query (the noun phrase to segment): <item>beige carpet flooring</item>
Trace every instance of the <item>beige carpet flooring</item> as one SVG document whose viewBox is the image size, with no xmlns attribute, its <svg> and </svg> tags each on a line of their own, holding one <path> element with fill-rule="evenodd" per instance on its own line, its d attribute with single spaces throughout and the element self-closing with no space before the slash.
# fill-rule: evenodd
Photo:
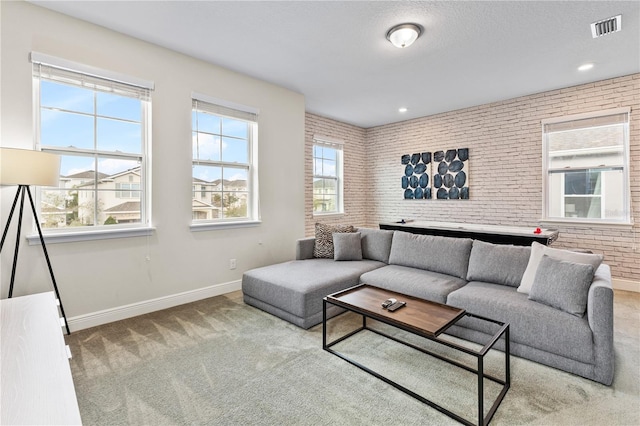
<svg viewBox="0 0 640 426">
<path fill-rule="evenodd" d="M 85 425 L 436 425 L 458 423 L 322 349 L 322 325 L 303 330 L 243 303 L 241 292 L 229 294 L 110 324 L 76 332 L 66 338 L 73 354 L 71 364 L 81 415 Z M 491 425 L 533 424 L 543 425 L 640 425 L 640 294 L 615 291 L 616 378 L 610 387 L 523 359 L 511 357 L 512 384 Z M 363 332 L 335 346 L 341 351 L 460 414 L 476 423 L 475 378 L 461 370 L 370 332 Z M 360 321 L 354 314 L 344 314 L 330 322 L 331 336 L 337 336 Z M 486 367 L 491 374 L 502 375 L 503 353 L 496 352 L 487 357 Z M 487 399 L 493 398 L 499 390 L 496 385 L 486 384 Z"/>
</svg>

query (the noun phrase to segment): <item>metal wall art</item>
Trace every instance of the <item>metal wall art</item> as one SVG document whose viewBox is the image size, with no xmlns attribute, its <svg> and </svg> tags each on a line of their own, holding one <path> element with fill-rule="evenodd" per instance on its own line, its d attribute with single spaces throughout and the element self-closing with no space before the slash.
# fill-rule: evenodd
<svg viewBox="0 0 640 426">
<path fill-rule="evenodd" d="M 401 163 L 404 167 L 404 174 L 401 180 L 402 188 L 404 192 L 404 199 L 469 199 L 469 148 L 461 148 L 440 151 L 409 154 L 402 155 Z"/>
</svg>

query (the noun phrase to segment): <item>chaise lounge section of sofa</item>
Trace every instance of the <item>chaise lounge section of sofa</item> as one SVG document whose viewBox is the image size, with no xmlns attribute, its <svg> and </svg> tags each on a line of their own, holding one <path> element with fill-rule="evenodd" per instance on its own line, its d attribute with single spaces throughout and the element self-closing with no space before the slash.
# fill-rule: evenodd
<svg viewBox="0 0 640 426">
<path fill-rule="evenodd" d="M 363 259 L 342 261 L 313 258 L 315 238 L 298 240 L 296 260 L 249 271 L 243 277 L 244 301 L 306 329 L 322 321 L 322 298 L 329 294 L 363 283 L 462 308 L 472 313 L 510 323 L 511 354 L 610 385 L 613 379 L 614 366 L 613 335 L 613 295 L 610 270 L 600 256 L 554 249 L 535 243 L 530 247 L 496 245 L 475 240 L 410 234 L 405 232 L 368 229 L 359 229 Z M 480 322 L 464 318 L 446 333 L 484 345 L 493 332 Z M 342 312 L 337 308 L 328 313 L 331 317 Z M 497 347 L 504 349 L 503 341 Z"/>
<path fill-rule="evenodd" d="M 254 269 L 243 273 L 242 286 L 244 302 L 292 323 L 300 327 L 307 329 L 322 322 L 322 300 L 325 296 L 359 284 L 362 274 L 386 266 L 391 245 L 392 231 L 361 230 L 360 234 L 361 241 L 361 253 L 360 260 L 336 261 L 332 258 L 314 258 L 315 237 L 298 240 L 296 250 L 296 260 Z M 343 312 L 339 307 L 331 306 L 326 314 L 331 317 Z"/>
</svg>

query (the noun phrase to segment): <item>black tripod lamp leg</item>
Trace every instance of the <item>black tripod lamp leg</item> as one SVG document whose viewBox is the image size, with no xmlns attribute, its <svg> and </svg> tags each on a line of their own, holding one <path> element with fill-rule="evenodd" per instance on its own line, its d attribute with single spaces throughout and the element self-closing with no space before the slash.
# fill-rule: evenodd
<svg viewBox="0 0 640 426">
<path fill-rule="evenodd" d="M 16 239 L 15 246 L 13 263 L 9 289 L 8 298 L 12 297 L 13 290 L 15 278 L 15 274 L 17 266 L 17 261 L 18 257 L 20 240 L 22 219 L 23 218 L 24 196 L 24 186 L 20 185 L 19 190 L 21 194 L 19 214 Z"/>
<path fill-rule="evenodd" d="M 20 184 L 19 186 L 15 196 L 8 218 L 6 226 L 5 226 L 1 241 L 0 242 L 0 252 L 1 252 L 4 245 L 4 243 L 8 230 L 10 224 L 12 219 L 15 208 L 16 207 L 19 196 L 20 195 L 22 186 Z"/>
<path fill-rule="evenodd" d="M 41 244 L 46 260 L 53 285 L 56 297 L 59 302 L 60 310 L 65 322 L 65 326 L 68 336 L 70 333 L 68 323 L 56 282 L 46 246 L 43 236 L 38 218 L 33 200 L 30 190 L 28 186 L 26 186 L 26 190 L 28 194 L 33 214 L 37 228 Z"/>
</svg>

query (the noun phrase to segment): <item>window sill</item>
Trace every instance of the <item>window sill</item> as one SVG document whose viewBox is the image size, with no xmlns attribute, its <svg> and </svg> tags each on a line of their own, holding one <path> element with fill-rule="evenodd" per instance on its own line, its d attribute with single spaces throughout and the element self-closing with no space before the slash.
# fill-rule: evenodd
<svg viewBox="0 0 640 426">
<path fill-rule="evenodd" d="M 342 217 L 346 214 L 343 212 L 332 212 L 328 213 L 313 213 L 313 217 L 324 218 L 338 217 Z"/>
<path fill-rule="evenodd" d="M 634 225 L 633 221 L 629 223 L 613 222 L 606 222 L 584 221 L 563 220 L 559 219 L 541 219 L 540 224 L 544 226 L 565 226 L 581 228 L 598 229 L 632 229 Z"/>
<path fill-rule="evenodd" d="M 140 227 L 138 228 L 126 228 L 102 230 L 81 231 L 73 232 L 53 232 L 48 234 L 44 233 L 43 236 L 45 243 L 50 244 L 88 241 L 97 240 L 112 239 L 133 237 L 150 236 L 155 232 L 155 227 Z M 28 245 L 40 245 L 40 239 L 38 234 L 32 234 L 27 236 Z"/>
<path fill-rule="evenodd" d="M 192 232 L 196 232 L 214 230 L 225 229 L 242 228 L 259 226 L 262 222 L 259 220 L 245 220 L 247 221 L 227 222 L 221 222 L 197 223 L 193 223 L 190 225 L 190 229 Z"/>
</svg>

